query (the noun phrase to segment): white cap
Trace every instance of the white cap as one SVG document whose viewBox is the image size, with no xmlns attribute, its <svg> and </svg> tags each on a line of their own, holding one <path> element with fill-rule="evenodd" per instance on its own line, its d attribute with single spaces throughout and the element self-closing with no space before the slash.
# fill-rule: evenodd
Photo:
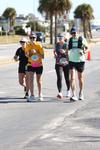
<svg viewBox="0 0 100 150">
<path fill-rule="evenodd" d="M 24 37 L 22 37 L 19 42 L 27 42 L 27 39 Z"/>
</svg>

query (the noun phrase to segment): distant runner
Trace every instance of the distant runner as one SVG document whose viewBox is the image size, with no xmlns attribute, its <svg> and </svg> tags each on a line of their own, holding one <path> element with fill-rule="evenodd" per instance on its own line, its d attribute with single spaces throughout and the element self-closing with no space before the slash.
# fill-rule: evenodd
<svg viewBox="0 0 100 150">
<path fill-rule="evenodd" d="M 25 55 L 25 50 L 24 52 L 26 45 L 27 39 L 26 38 L 22 38 L 19 42 L 20 42 L 21 46 L 22 47 L 18 48 L 15 54 L 14 59 L 15 61 L 19 61 L 18 73 L 19 83 L 20 85 L 24 87 L 25 94 L 24 98 L 27 98 L 28 96 L 29 87 L 28 86 L 28 76 L 26 70 L 27 72 L 26 68 L 27 62 L 28 64 L 28 59 Z"/>
</svg>

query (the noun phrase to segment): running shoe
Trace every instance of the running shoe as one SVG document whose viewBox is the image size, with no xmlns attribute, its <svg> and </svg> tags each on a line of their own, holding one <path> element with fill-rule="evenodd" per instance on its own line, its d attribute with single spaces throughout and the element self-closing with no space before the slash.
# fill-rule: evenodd
<svg viewBox="0 0 100 150">
<path fill-rule="evenodd" d="M 25 99 L 27 99 L 29 95 L 28 92 L 26 92 L 24 98 Z"/>
<path fill-rule="evenodd" d="M 62 93 L 58 93 L 57 98 L 62 99 L 63 97 Z"/>
<path fill-rule="evenodd" d="M 41 96 L 39 96 L 38 101 L 43 101 L 43 97 Z"/>
<path fill-rule="evenodd" d="M 31 102 L 36 101 L 35 97 L 33 96 L 31 96 L 27 98 L 27 102 Z"/>
<path fill-rule="evenodd" d="M 66 98 L 67 97 L 71 97 L 71 93 L 69 89 L 67 92 Z"/>
<path fill-rule="evenodd" d="M 72 101 L 73 102 L 78 100 L 78 98 L 77 97 L 73 95 L 70 99 L 70 101 Z"/>
<path fill-rule="evenodd" d="M 79 93 L 79 100 L 84 100 L 84 96 L 83 93 Z"/>
<path fill-rule="evenodd" d="M 42 92 L 38 98 L 38 101 L 43 101 L 43 97 Z"/>
</svg>

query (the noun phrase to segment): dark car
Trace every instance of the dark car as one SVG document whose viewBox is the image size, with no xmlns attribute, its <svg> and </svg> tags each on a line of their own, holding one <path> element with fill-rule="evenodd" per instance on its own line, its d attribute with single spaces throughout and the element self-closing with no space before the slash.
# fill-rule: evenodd
<svg viewBox="0 0 100 150">
<path fill-rule="evenodd" d="M 36 32 L 37 40 L 37 41 L 44 42 L 45 42 L 45 34 L 42 32 Z"/>
</svg>

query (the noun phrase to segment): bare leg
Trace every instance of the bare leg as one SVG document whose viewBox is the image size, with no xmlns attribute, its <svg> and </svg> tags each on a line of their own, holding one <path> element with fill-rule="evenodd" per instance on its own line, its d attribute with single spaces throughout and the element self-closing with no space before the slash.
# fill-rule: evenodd
<svg viewBox="0 0 100 150">
<path fill-rule="evenodd" d="M 27 71 L 26 73 L 25 81 L 26 85 L 26 91 L 28 94 L 29 90 L 29 76 Z"/>
<path fill-rule="evenodd" d="M 84 92 L 83 91 L 84 83 L 83 75 L 83 71 L 82 73 L 78 72 L 78 76 L 79 82 L 80 93 Z"/>
<path fill-rule="evenodd" d="M 25 86 L 24 82 L 25 74 L 26 73 L 19 73 L 18 75 L 19 79 L 19 83 L 21 86 Z"/>
<path fill-rule="evenodd" d="M 32 72 L 28 72 L 28 76 L 29 82 L 28 80 L 29 85 L 29 89 L 32 96 L 34 95 L 34 73 Z"/>
<path fill-rule="evenodd" d="M 76 73 L 74 69 L 71 69 L 70 71 L 71 79 L 70 83 L 71 82 L 72 95 L 73 96 L 75 96 L 76 85 L 75 82 L 75 73 Z"/>
<path fill-rule="evenodd" d="M 42 78 L 41 74 L 36 74 L 37 82 L 38 88 L 38 92 L 39 98 L 41 96 L 42 92 Z"/>
</svg>

